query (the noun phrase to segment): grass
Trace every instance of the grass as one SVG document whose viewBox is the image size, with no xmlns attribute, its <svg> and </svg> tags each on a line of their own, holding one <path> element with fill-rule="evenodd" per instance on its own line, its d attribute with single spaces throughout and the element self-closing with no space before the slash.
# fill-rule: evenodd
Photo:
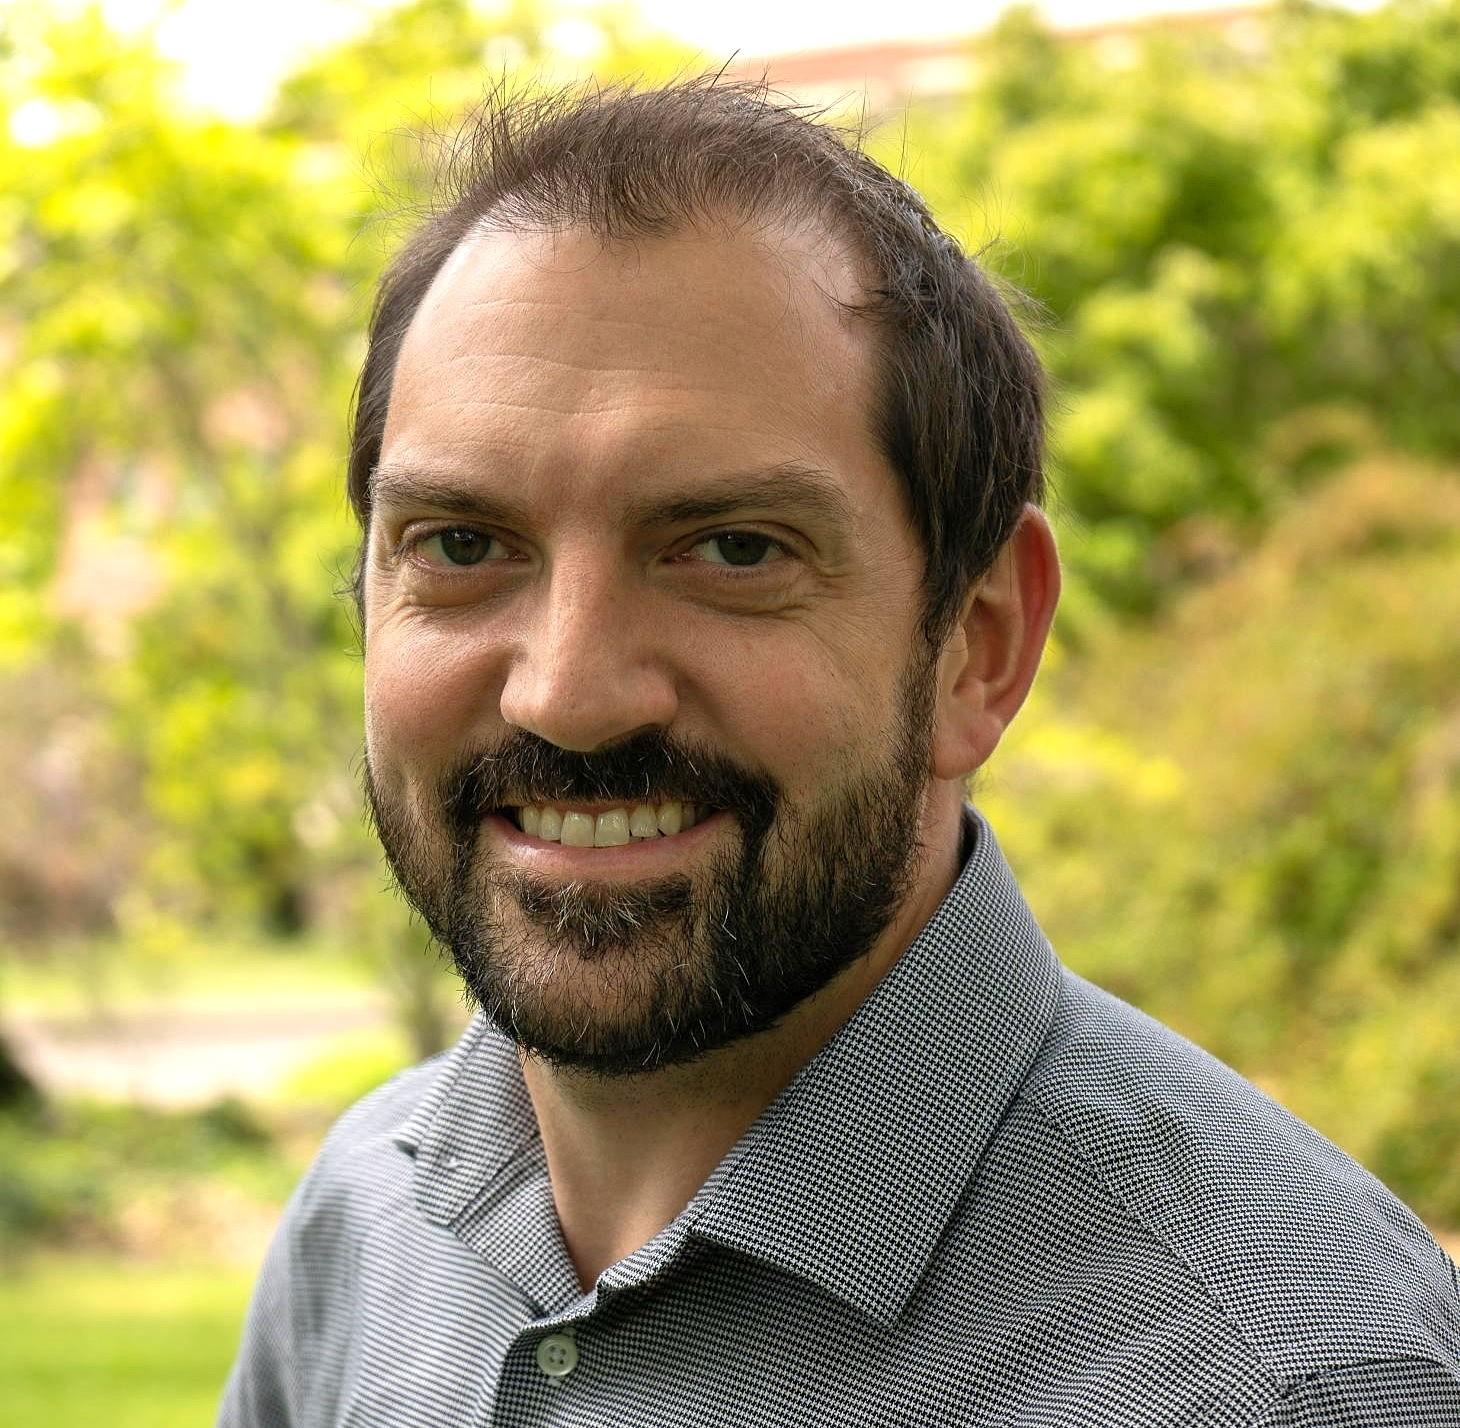
<svg viewBox="0 0 1460 1428">
<path fill-rule="evenodd" d="M 198 1428 L 213 1422 L 221 1390 L 236 1349 L 255 1267 L 154 1264 L 47 1254 L 33 1259 L 20 1271 L 8 1271 L 0 1283 L 0 1372 L 6 1428 Z"/>
</svg>

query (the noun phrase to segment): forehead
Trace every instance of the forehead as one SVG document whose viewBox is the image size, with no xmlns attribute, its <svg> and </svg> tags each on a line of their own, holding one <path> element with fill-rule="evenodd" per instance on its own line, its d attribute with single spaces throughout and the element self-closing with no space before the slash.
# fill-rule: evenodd
<svg viewBox="0 0 1460 1428">
<path fill-rule="evenodd" d="M 679 483 L 694 470 L 737 470 L 791 463 L 816 465 L 843 480 L 854 506 L 887 503 L 895 486 L 871 432 L 875 335 L 870 324 L 847 310 L 861 295 L 854 263 L 816 230 L 766 224 L 732 230 L 722 227 L 614 243 L 584 231 L 485 233 L 461 245 L 444 266 L 413 319 L 398 359 L 383 441 L 382 462 L 467 478 L 512 477 L 556 500 L 643 494 L 661 474 Z"/>
</svg>

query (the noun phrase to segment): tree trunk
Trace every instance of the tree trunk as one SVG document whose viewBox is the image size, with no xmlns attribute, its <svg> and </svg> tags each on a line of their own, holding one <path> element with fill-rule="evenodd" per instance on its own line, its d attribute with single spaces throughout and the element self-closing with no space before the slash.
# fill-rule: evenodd
<svg viewBox="0 0 1460 1428">
<path fill-rule="evenodd" d="M 14 1054 L 7 1040 L 0 1034 L 0 1111 L 31 1110 L 39 1108 L 43 1103 L 43 1097 L 39 1087 Z"/>
</svg>

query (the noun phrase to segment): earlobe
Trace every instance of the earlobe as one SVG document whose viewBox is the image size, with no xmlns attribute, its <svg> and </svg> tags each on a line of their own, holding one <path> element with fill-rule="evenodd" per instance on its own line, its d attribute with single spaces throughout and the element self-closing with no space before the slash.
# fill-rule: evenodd
<svg viewBox="0 0 1460 1428">
<path fill-rule="evenodd" d="M 1015 529 L 984 576 L 971 592 L 937 664 L 937 699 L 932 772 L 937 779 L 962 780 L 986 762 L 1026 698 L 1037 672 L 1061 589 L 1059 567 L 1053 534 L 1045 515 L 1036 507 L 1027 504 Z"/>
</svg>

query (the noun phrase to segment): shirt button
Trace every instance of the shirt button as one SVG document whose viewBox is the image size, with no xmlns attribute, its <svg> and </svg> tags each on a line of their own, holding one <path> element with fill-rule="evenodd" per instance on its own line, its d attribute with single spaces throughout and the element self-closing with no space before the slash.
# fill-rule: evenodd
<svg viewBox="0 0 1460 1428">
<path fill-rule="evenodd" d="M 579 1353 L 574 1337 L 564 1334 L 551 1334 L 539 1341 L 536 1348 L 536 1357 L 539 1368 L 549 1377 L 560 1378 L 570 1374 L 578 1363 Z"/>
</svg>

